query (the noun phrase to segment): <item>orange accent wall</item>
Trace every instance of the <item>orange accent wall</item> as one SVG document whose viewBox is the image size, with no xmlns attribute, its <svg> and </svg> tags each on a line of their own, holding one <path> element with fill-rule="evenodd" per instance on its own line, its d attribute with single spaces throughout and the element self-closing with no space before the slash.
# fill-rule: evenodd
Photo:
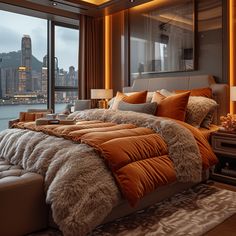
<svg viewBox="0 0 236 236">
<path fill-rule="evenodd" d="M 229 0 L 229 54 L 230 60 L 229 66 L 230 76 L 229 85 L 231 86 L 235 86 L 236 84 L 236 40 L 236 16 L 236 0 Z M 231 100 L 230 105 L 230 113 L 236 114 L 236 102 L 232 102 Z"/>
<path fill-rule="evenodd" d="M 105 89 L 110 89 L 111 87 L 111 49 L 111 16 L 109 15 L 107 16 L 105 16 L 105 51 Z"/>
<path fill-rule="evenodd" d="M 105 16 L 105 34 L 104 32 L 105 38 L 105 51 L 104 49 L 105 55 L 105 63 L 104 67 L 105 71 L 105 89 L 113 89 L 115 95 L 117 91 L 121 91 L 124 86 L 125 74 L 126 73 L 125 68 L 125 53 L 124 49 L 125 45 L 124 40 L 125 28 L 124 23 L 125 25 L 125 11 L 121 11 L 111 15 Z"/>
</svg>

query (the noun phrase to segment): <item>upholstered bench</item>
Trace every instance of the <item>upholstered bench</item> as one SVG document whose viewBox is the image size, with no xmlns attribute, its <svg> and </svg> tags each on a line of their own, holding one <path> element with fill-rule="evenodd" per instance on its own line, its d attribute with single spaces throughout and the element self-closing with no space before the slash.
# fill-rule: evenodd
<svg viewBox="0 0 236 236">
<path fill-rule="evenodd" d="M 16 166 L 12 165 L 7 161 L 0 158 L 0 235 L 9 236 L 15 236 L 24 235 L 43 228 L 47 227 L 47 207 L 45 203 L 45 199 L 43 185 L 43 178 L 41 175 L 34 173 L 26 173 L 20 166 Z"/>
</svg>

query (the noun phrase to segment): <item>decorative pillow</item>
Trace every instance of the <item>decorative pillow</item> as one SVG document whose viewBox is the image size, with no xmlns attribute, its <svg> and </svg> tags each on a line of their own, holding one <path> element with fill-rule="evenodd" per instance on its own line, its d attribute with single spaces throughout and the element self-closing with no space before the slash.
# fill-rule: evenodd
<svg viewBox="0 0 236 236">
<path fill-rule="evenodd" d="M 146 102 L 147 92 L 148 91 L 143 91 L 141 92 L 137 92 L 129 96 L 125 95 L 124 93 L 118 92 L 117 93 L 114 101 L 112 105 L 111 109 L 117 110 L 118 106 L 118 105 L 121 100 L 126 102 L 128 103 L 135 104 L 144 103 Z"/>
<path fill-rule="evenodd" d="M 187 107 L 190 92 L 183 93 L 174 95 L 167 97 L 164 96 L 159 93 L 161 92 L 155 92 L 152 99 L 152 102 L 157 102 L 157 108 L 156 115 L 159 116 L 167 117 L 183 121 L 185 120 L 186 107 Z"/>
<path fill-rule="evenodd" d="M 43 117 L 47 114 L 44 112 L 34 112 L 36 113 L 28 112 L 20 112 L 19 119 L 20 122 L 28 122 L 35 121 L 35 120 Z"/>
<path fill-rule="evenodd" d="M 175 93 L 180 93 L 187 92 L 187 91 L 191 92 L 190 95 L 191 96 L 200 96 L 210 98 L 212 98 L 212 89 L 208 87 L 204 88 L 200 88 L 189 90 L 175 90 Z"/>
<path fill-rule="evenodd" d="M 149 102 L 150 103 L 152 99 L 153 93 L 155 92 L 147 92 L 146 102 Z M 108 101 L 108 105 L 110 109 L 111 108 L 113 104 L 116 97 L 114 97 Z M 125 93 L 125 95 L 129 96 L 134 94 L 137 92 L 128 92 L 130 93 Z"/>
<path fill-rule="evenodd" d="M 217 103 L 217 106 L 213 107 L 208 113 L 200 125 L 202 127 L 208 129 L 210 129 L 210 126 L 213 122 L 214 115 L 217 107 L 218 105 Z"/>
<path fill-rule="evenodd" d="M 204 97 L 198 96 L 190 96 L 187 108 L 186 115 L 186 122 L 195 127 L 199 128 L 204 119 L 207 118 L 207 121 L 202 124 L 203 126 L 207 127 L 208 122 L 209 123 L 213 116 L 215 110 L 217 106 L 217 103 L 212 99 Z M 208 115 L 208 119 L 207 117 Z"/>
<path fill-rule="evenodd" d="M 149 92 L 147 93 L 146 102 L 149 103 L 150 103 L 152 99 L 154 92 Z"/>
<path fill-rule="evenodd" d="M 177 94 L 174 92 L 172 92 L 166 89 L 161 89 L 160 91 L 156 91 L 161 93 L 159 94 L 165 95 L 163 96 L 167 97 Z M 185 90 L 185 92 L 186 92 L 186 91 Z"/>
<path fill-rule="evenodd" d="M 91 109 L 91 100 L 76 100 L 75 102 L 75 106 L 74 111 L 79 111 L 87 109 Z"/>
<path fill-rule="evenodd" d="M 75 119 L 79 112 L 80 111 L 75 111 L 71 113 L 70 113 L 67 118 L 67 119 L 71 120 Z"/>
<path fill-rule="evenodd" d="M 154 115 L 156 111 L 157 105 L 157 103 L 156 102 L 148 103 L 135 104 L 127 103 L 123 101 L 120 101 L 118 105 L 118 110 L 129 111 L 133 111 L 143 113 L 150 114 Z"/>
</svg>

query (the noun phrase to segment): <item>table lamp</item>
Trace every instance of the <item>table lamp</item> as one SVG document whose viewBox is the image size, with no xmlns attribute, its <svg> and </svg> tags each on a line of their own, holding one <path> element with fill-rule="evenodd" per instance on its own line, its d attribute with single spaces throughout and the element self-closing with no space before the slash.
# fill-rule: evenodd
<svg viewBox="0 0 236 236">
<path fill-rule="evenodd" d="M 236 86 L 231 86 L 230 89 L 230 100 L 232 101 L 236 101 Z"/>
<path fill-rule="evenodd" d="M 101 99 L 98 102 L 98 108 L 103 108 L 107 109 L 108 108 L 108 104 L 107 99 L 109 99 L 113 97 L 113 90 L 111 89 L 91 89 L 91 99 Z"/>
</svg>

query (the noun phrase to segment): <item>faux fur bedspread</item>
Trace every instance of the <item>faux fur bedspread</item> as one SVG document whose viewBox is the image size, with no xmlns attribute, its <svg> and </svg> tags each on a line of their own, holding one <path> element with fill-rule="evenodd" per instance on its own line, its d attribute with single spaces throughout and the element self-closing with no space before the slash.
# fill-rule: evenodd
<svg viewBox="0 0 236 236">
<path fill-rule="evenodd" d="M 85 144 L 74 143 L 66 139 L 46 135 L 44 133 L 18 129 L 10 129 L 0 132 L 0 156 L 8 160 L 14 164 L 20 165 L 27 171 L 35 172 L 45 176 L 45 189 L 47 196 L 47 202 L 51 204 L 54 220 L 58 224 L 64 235 L 85 235 L 100 223 L 121 200 L 121 195 L 111 174 L 104 162 L 92 148 Z M 193 136 L 189 131 L 173 121 L 142 114 L 131 112 L 116 112 L 108 110 L 88 110 L 77 114 L 77 118 L 81 118 L 89 120 L 97 119 L 119 123 L 132 123 L 136 125 L 151 128 L 161 135 L 167 143 L 169 147 L 169 156 L 173 160 L 177 175 L 178 181 L 200 181 L 201 177 L 201 160 L 199 151 Z"/>
</svg>

